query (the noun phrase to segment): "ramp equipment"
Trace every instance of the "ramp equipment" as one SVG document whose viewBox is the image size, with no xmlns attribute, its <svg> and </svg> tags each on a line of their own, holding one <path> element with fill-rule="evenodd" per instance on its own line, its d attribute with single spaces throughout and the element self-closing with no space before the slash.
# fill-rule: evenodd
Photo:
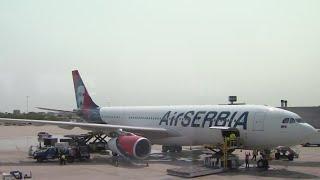
<svg viewBox="0 0 320 180">
<path fill-rule="evenodd" d="M 167 169 L 167 174 L 169 175 L 182 177 L 187 178 L 191 178 L 208 175 L 222 173 L 230 169 L 236 169 L 240 167 L 240 162 L 238 156 L 232 154 L 233 151 L 238 148 L 241 148 L 241 140 L 238 132 L 234 130 L 229 131 L 225 130 L 227 131 L 223 131 L 223 143 L 216 146 L 210 145 L 204 147 L 210 150 L 204 157 L 203 165 L 201 167 L 200 165 L 196 166 L 179 168 Z M 230 139 L 230 134 L 236 135 Z"/>
<path fill-rule="evenodd" d="M 232 153 L 235 149 L 239 149 L 243 148 L 243 142 L 240 136 L 238 129 L 234 128 L 231 128 L 227 129 L 221 130 L 222 133 L 223 143 L 216 145 L 207 145 L 204 147 L 212 151 L 212 156 L 209 158 L 214 159 L 215 159 L 216 163 L 215 164 L 216 167 L 221 167 L 225 169 L 235 169 L 239 167 L 240 166 L 239 159 L 238 157 L 232 154 Z M 222 160 L 221 161 L 221 162 L 218 161 Z"/>
<path fill-rule="evenodd" d="M 65 135 L 64 137 L 70 138 L 71 140 L 72 141 L 68 143 L 74 143 L 77 145 L 88 145 L 89 147 L 91 152 L 100 152 L 108 149 L 107 142 L 108 135 L 105 134 L 100 132 L 90 132 L 86 134 L 76 135 Z"/>
</svg>

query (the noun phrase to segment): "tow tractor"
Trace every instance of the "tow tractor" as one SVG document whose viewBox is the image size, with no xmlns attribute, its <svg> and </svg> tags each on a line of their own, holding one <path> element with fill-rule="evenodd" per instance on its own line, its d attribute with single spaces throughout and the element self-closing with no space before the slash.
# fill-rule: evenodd
<svg viewBox="0 0 320 180">
<path fill-rule="evenodd" d="M 45 160 L 56 159 L 59 157 L 58 150 L 56 147 L 50 147 L 48 148 L 40 149 L 33 153 L 33 158 L 37 160 L 37 162 L 41 162 Z"/>
<path fill-rule="evenodd" d="M 67 161 L 70 163 L 74 162 L 75 159 L 79 159 L 81 161 L 90 159 L 90 157 L 89 148 L 86 146 L 78 146 L 74 147 L 70 147 L 67 149 L 62 150 L 57 148 L 58 147 L 51 147 L 43 148 L 38 150 L 33 153 L 33 158 L 37 160 L 37 162 L 41 162 L 45 160 L 51 160 L 58 159 L 59 157 L 59 153 L 64 153 L 62 154 L 66 155 Z"/>
<path fill-rule="evenodd" d="M 299 158 L 299 154 L 289 147 L 282 146 L 278 146 L 276 149 L 275 158 L 276 160 L 283 159 L 288 159 L 289 161 L 293 161 L 294 158 Z"/>
</svg>

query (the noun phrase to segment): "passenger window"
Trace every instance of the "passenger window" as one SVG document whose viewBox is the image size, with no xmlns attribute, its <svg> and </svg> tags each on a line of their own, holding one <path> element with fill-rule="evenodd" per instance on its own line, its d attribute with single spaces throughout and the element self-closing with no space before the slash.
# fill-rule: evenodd
<svg viewBox="0 0 320 180">
<path fill-rule="evenodd" d="M 285 118 L 282 123 L 289 123 L 289 118 Z"/>
<path fill-rule="evenodd" d="M 290 123 L 295 123 L 295 119 L 291 118 L 290 119 Z"/>
</svg>

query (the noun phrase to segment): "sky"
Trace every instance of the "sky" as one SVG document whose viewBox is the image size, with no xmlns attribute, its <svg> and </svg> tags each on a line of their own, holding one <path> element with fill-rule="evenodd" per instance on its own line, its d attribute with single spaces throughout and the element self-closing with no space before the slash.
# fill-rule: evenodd
<svg viewBox="0 0 320 180">
<path fill-rule="evenodd" d="M 67 1 L 21 0 L 1 0 L 0 5 L 0 111 L 11 111 L 16 108 L 26 112 L 27 96 L 29 96 L 29 111 L 38 111 L 34 107 L 38 106 L 70 110 L 76 108 L 71 72 L 74 68 L 79 70 L 90 94 L 97 104 L 101 106 L 172 105 L 205 104 L 217 104 L 226 103 L 228 95 L 237 95 L 239 101 L 251 104 L 261 104 L 275 106 L 280 106 L 280 99 L 287 99 L 290 106 L 320 106 L 320 78 L 319 74 L 320 60 L 320 0 L 270 0 L 266 1 L 256 0 L 228 0 L 224 1 L 206 0 L 163 0 L 159 1 L 141 0 L 95 0 L 91 1 L 71 0 Z"/>
</svg>

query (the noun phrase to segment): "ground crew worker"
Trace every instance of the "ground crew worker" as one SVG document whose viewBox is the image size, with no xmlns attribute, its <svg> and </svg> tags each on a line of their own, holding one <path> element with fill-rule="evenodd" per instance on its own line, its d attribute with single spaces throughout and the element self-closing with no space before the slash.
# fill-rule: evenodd
<svg viewBox="0 0 320 180">
<path fill-rule="evenodd" d="M 251 152 L 245 152 L 245 158 L 246 168 L 249 168 L 249 157 L 251 156 L 250 153 Z"/>
<path fill-rule="evenodd" d="M 222 151 L 218 151 L 216 154 L 216 161 L 215 165 L 216 167 L 220 167 L 221 166 L 220 161 L 221 157 L 222 159 L 223 153 Z"/>
<path fill-rule="evenodd" d="M 231 144 L 230 142 L 231 145 L 229 146 L 235 146 L 236 143 L 235 143 L 237 139 L 236 135 L 234 134 L 236 133 L 231 133 L 230 136 L 230 140 Z"/>
<path fill-rule="evenodd" d="M 59 152 L 59 156 L 58 154 L 60 165 L 64 164 L 63 163 L 62 156 L 62 152 L 60 150 Z"/>
<path fill-rule="evenodd" d="M 256 158 L 258 154 L 258 151 L 257 150 L 253 150 L 253 156 L 251 160 L 257 161 L 256 160 Z"/>
<path fill-rule="evenodd" d="M 267 154 L 264 152 L 260 152 L 260 154 L 262 158 L 264 168 L 268 169 L 269 167 L 268 159 L 267 158 Z"/>
<path fill-rule="evenodd" d="M 64 153 L 60 150 L 59 153 L 59 157 L 60 165 L 65 165 L 66 163 L 66 157 Z"/>
<path fill-rule="evenodd" d="M 62 154 L 61 158 L 62 160 L 62 164 L 65 165 L 66 165 L 66 158 L 65 154 Z"/>
<path fill-rule="evenodd" d="M 225 140 L 227 144 L 227 146 L 230 146 L 230 137 L 226 136 L 225 139 Z"/>
</svg>

